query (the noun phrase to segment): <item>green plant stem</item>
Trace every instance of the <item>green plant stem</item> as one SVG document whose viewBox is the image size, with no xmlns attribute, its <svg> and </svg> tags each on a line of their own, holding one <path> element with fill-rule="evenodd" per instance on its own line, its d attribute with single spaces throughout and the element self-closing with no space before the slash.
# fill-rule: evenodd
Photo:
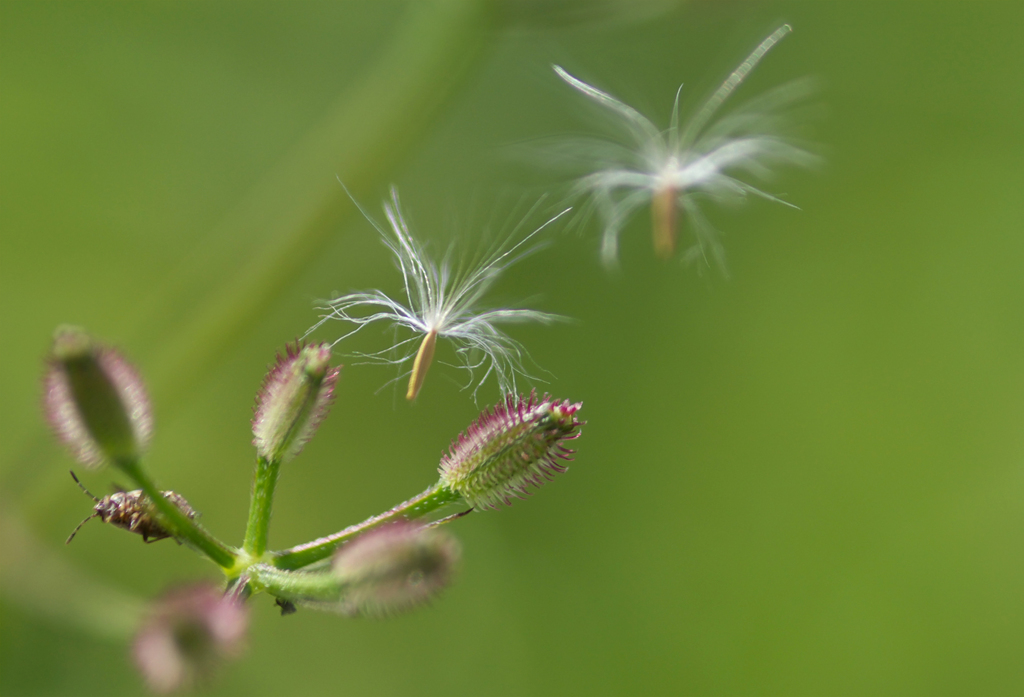
<svg viewBox="0 0 1024 697">
<path fill-rule="evenodd" d="M 259 558 L 266 550 L 273 499 L 279 472 L 280 460 L 269 461 L 260 456 L 257 462 L 256 470 L 250 505 L 248 522 L 243 545 L 243 550 L 253 558 Z"/>
<path fill-rule="evenodd" d="M 462 496 L 437 483 L 418 495 L 384 512 L 338 532 L 298 546 L 272 553 L 272 563 L 276 568 L 289 570 L 298 569 L 326 558 L 332 554 L 340 545 L 352 538 L 382 524 L 400 519 L 411 519 L 421 517 L 450 503 L 458 501 Z"/>
<path fill-rule="evenodd" d="M 343 584 L 331 571 L 285 571 L 266 564 L 255 564 L 248 569 L 252 582 L 260 588 L 277 597 L 292 600 L 337 601 L 340 597 Z"/>
<path fill-rule="evenodd" d="M 140 487 L 153 504 L 160 516 L 162 521 L 173 533 L 175 537 L 184 541 L 207 556 L 213 562 L 226 569 L 235 566 L 237 552 L 213 536 L 193 520 L 188 517 L 175 505 L 164 496 L 137 460 L 123 460 L 117 462 L 118 467 Z"/>
</svg>

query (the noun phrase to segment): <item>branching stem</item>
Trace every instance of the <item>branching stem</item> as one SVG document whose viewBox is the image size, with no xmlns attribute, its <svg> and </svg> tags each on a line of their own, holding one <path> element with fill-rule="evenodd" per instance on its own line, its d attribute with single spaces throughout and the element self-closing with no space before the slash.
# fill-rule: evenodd
<svg viewBox="0 0 1024 697">
<path fill-rule="evenodd" d="M 256 583 L 264 590 L 279 598 L 291 600 L 310 600 L 326 602 L 338 601 L 343 587 L 342 581 L 329 571 L 308 572 L 304 571 L 285 571 L 266 564 L 256 564 L 248 569 Z"/>
<path fill-rule="evenodd" d="M 243 547 L 244 551 L 253 558 L 260 558 L 266 550 L 273 498 L 279 473 L 280 461 L 269 461 L 261 456 L 257 462 L 248 520 Z"/>
<path fill-rule="evenodd" d="M 304 567 L 328 557 L 343 543 L 374 527 L 400 519 L 412 519 L 421 517 L 438 509 L 445 505 L 458 501 L 462 496 L 436 483 L 419 495 L 400 504 L 385 512 L 372 517 L 360 523 L 348 527 L 338 532 L 313 541 L 271 554 L 273 565 L 280 569 L 294 570 Z"/>
<path fill-rule="evenodd" d="M 117 462 L 118 467 L 140 487 L 152 503 L 159 515 L 163 524 L 170 529 L 176 538 L 186 542 L 223 568 L 227 569 L 235 566 L 237 551 L 223 543 L 197 523 L 184 514 L 174 503 L 165 497 L 137 460 L 122 460 Z"/>
</svg>

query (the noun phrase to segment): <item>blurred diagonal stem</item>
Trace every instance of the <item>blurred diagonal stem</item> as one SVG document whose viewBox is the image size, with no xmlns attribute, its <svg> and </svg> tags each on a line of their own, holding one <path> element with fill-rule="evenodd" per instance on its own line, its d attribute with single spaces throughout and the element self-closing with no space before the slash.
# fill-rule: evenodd
<svg viewBox="0 0 1024 697">
<path fill-rule="evenodd" d="M 146 316 L 154 319 L 139 338 L 159 350 L 151 362 L 153 394 L 164 410 L 175 407 L 243 333 L 263 316 L 269 306 L 318 254 L 354 207 L 336 184 L 339 176 L 352 191 L 370 191 L 393 167 L 478 60 L 490 36 L 490 4 L 479 0 L 418 0 L 410 5 L 378 61 L 337 99 L 318 125 L 312 128 L 285 159 L 259 183 L 215 233 L 215 237 L 232 242 L 216 261 L 220 269 L 208 269 L 203 250 L 196 250 L 172 278 Z M 189 303 L 196 278 L 224 279 L 198 299 Z M 166 320 L 177 315 L 177 324 Z"/>
</svg>

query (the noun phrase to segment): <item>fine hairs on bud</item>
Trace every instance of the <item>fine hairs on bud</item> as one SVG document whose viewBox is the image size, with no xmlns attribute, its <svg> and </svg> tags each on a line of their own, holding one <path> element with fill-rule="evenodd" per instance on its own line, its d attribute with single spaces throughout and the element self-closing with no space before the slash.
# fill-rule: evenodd
<svg viewBox="0 0 1024 697">
<path fill-rule="evenodd" d="M 118 351 L 97 343 L 79 327 L 63 326 L 57 329 L 43 382 L 43 405 L 48 420 L 57 437 L 65 443 L 79 462 L 91 468 L 111 462 L 136 460 L 150 441 L 153 425 L 149 400 L 141 377 Z"/>
<path fill-rule="evenodd" d="M 510 394 L 491 411 L 486 410 L 451 446 L 449 453 L 443 457 L 439 467 L 442 485 L 458 493 L 474 508 L 496 508 L 501 504 L 510 505 L 513 497 L 522 498 L 529 493 L 529 487 L 539 487 L 556 473 L 564 472 L 574 453 L 565 443 L 578 437 L 581 424 L 575 416 L 582 404 L 555 400 L 546 395 L 538 400 L 535 390 L 526 398 Z"/>
<path fill-rule="evenodd" d="M 329 411 L 333 398 L 333 393 L 341 367 L 330 368 L 331 349 L 327 343 L 320 343 L 306 346 L 297 344 L 288 346 L 285 355 L 279 355 L 276 363 L 267 374 L 258 395 L 253 422 L 254 444 L 260 457 L 268 461 L 286 462 L 295 457 L 312 436 Z"/>
<path fill-rule="evenodd" d="M 460 547 L 453 537 L 441 530 L 425 527 L 409 521 L 399 521 L 371 530 L 339 549 L 334 558 L 332 571 L 343 584 L 341 611 L 350 615 L 381 616 L 408 610 L 428 602 L 447 586 L 460 557 Z"/>
</svg>

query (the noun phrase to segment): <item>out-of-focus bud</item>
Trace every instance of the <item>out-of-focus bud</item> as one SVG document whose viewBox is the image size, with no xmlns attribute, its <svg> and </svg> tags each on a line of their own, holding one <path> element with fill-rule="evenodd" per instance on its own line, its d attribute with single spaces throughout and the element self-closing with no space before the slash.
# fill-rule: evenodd
<svg viewBox="0 0 1024 697">
<path fill-rule="evenodd" d="M 152 432 L 152 416 L 149 402 L 142 379 L 118 351 L 98 344 L 80 328 L 64 326 L 57 329 L 44 380 L 44 405 L 48 420 L 58 437 L 70 448 L 77 459 L 87 466 L 95 467 L 108 462 L 137 460 L 148 443 Z"/>
<path fill-rule="evenodd" d="M 370 531 L 339 549 L 334 558 L 333 567 L 334 573 L 343 583 L 341 610 L 347 614 L 377 616 L 404 611 L 427 602 L 439 593 L 449 582 L 460 556 L 460 547 L 454 538 L 440 530 L 423 527 L 413 522 L 399 521 Z"/>
<path fill-rule="evenodd" d="M 210 585 L 200 584 L 170 591 L 154 604 L 150 616 L 133 641 L 132 651 L 134 660 L 150 688 L 156 692 L 167 693 L 191 686 L 199 679 L 206 677 L 224 660 L 237 656 L 242 650 L 248 623 L 247 607 Z"/>
<path fill-rule="evenodd" d="M 485 410 L 477 421 L 458 437 L 440 463 L 441 484 L 458 493 L 474 508 L 496 508 L 502 503 L 509 505 L 512 497 L 520 498 L 529 493 L 528 486 L 538 487 L 555 474 L 568 469 L 563 462 L 571 460 L 574 451 L 566 447 L 565 442 L 579 437 L 581 423 L 575 417 L 582 404 L 553 400 L 547 395 L 539 399 L 533 391 L 528 398 L 509 395 L 491 411 Z"/>
<path fill-rule="evenodd" d="M 284 462 L 293 459 L 313 435 L 328 412 L 333 399 L 333 392 L 341 367 L 330 368 L 329 363 L 331 355 L 330 346 L 326 343 L 304 346 L 297 345 L 287 347 L 286 355 L 279 355 L 277 362 L 268 372 L 258 395 L 253 424 L 254 444 L 260 457 L 269 461 Z"/>
</svg>

